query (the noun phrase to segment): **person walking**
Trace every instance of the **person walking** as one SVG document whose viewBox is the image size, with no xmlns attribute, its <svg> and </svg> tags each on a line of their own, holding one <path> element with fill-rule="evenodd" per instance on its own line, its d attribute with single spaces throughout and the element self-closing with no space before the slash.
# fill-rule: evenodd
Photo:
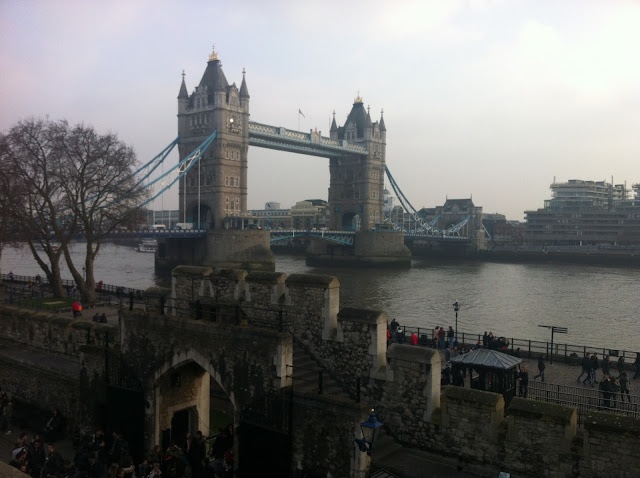
<svg viewBox="0 0 640 478">
<path fill-rule="evenodd" d="M 597 354 L 594 353 L 591 357 L 591 383 L 594 384 L 598 383 L 597 379 L 596 378 L 596 372 L 599 367 L 599 362 L 597 358 Z"/>
<path fill-rule="evenodd" d="M 583 358 L 581 363 L 582 367 L 582 371 L 577 380 L 578 384 L 581 380 L 582 376 L 586 374 L 586 378 L 583 382 L 584 385 L 586 381 L 590 379 L 591 363 L 590 354 L 587 353 Z"/>
<path fill-rule="evenodd" d="M 544 355 L 541 355 L 538 360 L 538 364 L 537 365 L 539 372 L 539 374 L 533 377 L 534 382 L 538 377 L 541 377 L 541 382 L 545 382 L 545 378 L 544 374 L 545 370 Z"/>
</svg>

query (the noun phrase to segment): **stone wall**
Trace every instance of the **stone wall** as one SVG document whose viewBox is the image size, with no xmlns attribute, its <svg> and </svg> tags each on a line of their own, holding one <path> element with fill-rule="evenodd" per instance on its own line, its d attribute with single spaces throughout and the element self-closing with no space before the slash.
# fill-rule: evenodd
<svg viewBox="0 0 640 478">
<path fill-rule="evenodd" d="M 241 268 L 251 270 L 273 271 L 275 267 L 275 259 L 273 254 L 270 250 L 270 233 L 266 230 L 249 230 L 232 229 L 228 230 L 208 230 L 206 240 L 206 256 L 201 264 L 222 268 Z"/>
<path fill-rule="evenodd" d="M 70 313 L 60 315 L 6 306 L 0 306 L 0 322 L 1 338 L 37 349 L 73 357 L 79 357 L 81 347 L 88 344 L 104 346 L 107 332 L 111 341 L 117 340 L 118 330 L 111 326 L 94 322 L 89 317 L 74 319 Z"/>
</svg>

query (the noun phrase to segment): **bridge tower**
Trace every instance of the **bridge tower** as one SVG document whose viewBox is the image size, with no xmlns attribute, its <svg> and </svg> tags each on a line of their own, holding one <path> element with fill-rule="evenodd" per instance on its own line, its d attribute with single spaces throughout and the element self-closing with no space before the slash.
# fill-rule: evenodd
<svg viewBox="0 0 640 478">
<path fill-rule="evenodd" d="M 339 158 L 331 158 L 330 163 L 329 203 L 331 210 L 331 229 L 344 230 L 352 228 L 356 230 L 368 231 L 384 221 L 383 215 L 386 136 L 386 129 L 382 114 L 379 122 L 372 122 L 369 109 L 365 110 L 362 98 L 358 95 L 343 126 L 338 127 L 334 115 L 330 131 L 330 138 L 364 146 L 368 149 L 368 156 L 346 154 Z"/>
<path fill-rule="evenodd" d="M 217 53 L 213 49 L 199 84 L 190 96 L 187 90 L 184 74 L 178 97 L 178 132 L 181 139 L 179 146 L 180 160 L 184 159 L 216 129 L 217 137 L 200 161 L 200 165 L 195 165 L 179 184 L 179 200 L 180 222 L 202 222 L 200 229 L 225 229 L 225 217 L 243 217 L 247 210 L 247 163 L 249 140 L 248 126 L 249 118 L 249 95 L 244 72 L 240 90 L 235 83 L 229 84 L 222 69 L 222 65 Z"/>
<path fill-rule="evenodd" d="M 156 269 L 170 269 L 178 265 L 191 265 L 260 270 L 275 270 L 275 259 L 270 250 L 269 231 L 244 229 L 247 216 L 247 162 L 249 142 L 249 95 L 244 72 L 240 89 L 234 83 L 230 85 L 225 77 L 218 54 L 213 50 L 209 57 L 204 74 L 192 94 L 188 93 L 184 77 L 178 95 L 178 110 L 179 156 L 181 161 L 195 150 L 213 131 L 217 131 L 216 139 L 200 159 L 179 182 L 179 213 L 181 222 L 199 223 L 199 229 L 207 229 L 206 238 L 168 238 L 160 241 L 156 262 Z"/>
</svg>

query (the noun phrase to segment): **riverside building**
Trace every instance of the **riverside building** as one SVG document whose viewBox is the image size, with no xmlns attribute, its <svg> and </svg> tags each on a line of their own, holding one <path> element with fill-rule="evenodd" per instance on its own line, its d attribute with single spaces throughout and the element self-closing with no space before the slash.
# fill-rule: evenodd
<svg viewBox="0 0 640 478">
<path fill-rule="evenodd" d="M 551 186 L 552 198 L 544 201 L 544 207 L 533 211 L 525 211 L 526 224 L 524 241 L 528 245 L 583 246 L 587 245 L 602 246 L 640 245 L 640 184 L 633 184 L 634 198 L 626 185 L 609 183 L 602 181 L 589 181 L 573 179 L 563 183 L 554 182 Z"/>
</svg>

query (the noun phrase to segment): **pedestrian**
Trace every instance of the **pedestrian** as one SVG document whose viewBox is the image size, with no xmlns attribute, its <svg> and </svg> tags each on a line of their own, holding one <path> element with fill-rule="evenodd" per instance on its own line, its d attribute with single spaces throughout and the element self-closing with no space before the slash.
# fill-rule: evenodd
<svg viewBox="0 0 640 478">
<path fill-rule="evenodd" d="M 440 328 L 438 332 L 438 348 L 440 349 L 444 349 L 445 347 L 445 339 L 446 333 L 443 327 L 441 325 Z"/>
<path fill-rule="evenodd" d="M 103 312 L 100 317 L 99 322 L 102 323 L 107 323 L 107 318 L 105 313 Z"/>
<path fill-rule="evenodd" d="M 582 367 L 582 371 L 577 380 L 578 384 L 581 380 L 582 376 L 586 374 L 586 377 L 582 384 L 585 384 L 587 380 L 590 380 L 591 363 L 590 354 L 587 353 L 583 358 L 581 363 Z"/>
<path fill-rule="evenodd" d="M 622 371 L 618 379 L 620 384 L 621 403 L 622 402 L 624 402 L 624 396 L 626 393 L 629 404 L 631 401 L 630 396 L 629 383 L 627 375 L 625 371 Z"/>
<path fill-rule="evenodd" d="M 603 375 L 609 375 L 610 377 L 610 359 L 609 355 L 605 355 L 603 359 L 601 364 L 602 366 L 602 371 Z"/>
<path fill-rule="evenodd" d="M 14 275 L 12 271 L 10 269 L 9 275 L 8 273 L 9 280 L 10 282 L 14 282 Z"/>
<path fill-rule="evenodd" d="M 612 408 L 617 408 L 617 395 L 620 390 L 620 384 L 618 380 L 613 377 L 608 376 L 609 378 L 610 395 L 612 400 Z"/>
<path fill-rule="evenodd" d="M 49 475 L 57 476 L 60 474 L 64 473 L 64 463 L 63 459 L 60 454 L 56 451 L 53 443 L 48 443 L 48 452 L 49 452 L 43 467 L 41 476 L 46 477 Z"/>
<path fill-rule="evenodd" d="M 528 380 L 529 382 L 528 370 L 523 367 L 518 375 L 519 387 L 519 396 L 523 398 L 527 398 L 528 388 Z"/>
<path fill-rule="evenodd" d="M 399 325 L 397 321 L 393 318 L 390 325 L 390 330 L 392 339 L 395 341 L 397 340 L 397 330 Z"/>
<path fill-rule="evenodd" d="M 416 333 L 414 332 L 412 332 L 410 338 L 410 344 L 413 345 L 418 345 L 418 337 Z"/>
<path fill-rule="evenodd" d="M 455 332 L 451 325 L 449 328 L 447 332 L 447 336 L 448 344 L 449 348 L 452 348 L 454 346 L 454 342 Z"/>
<path fill-rule="evenodd" d="M 545 382 L 545 378 L 544 374 L 545 370 L 544 355 L 542 355 L 538 358 L 538 362 L 537 366 L 539 371 L 539 374 L 534 377 L 533 380 L 535 381 L 536 378 L 541 377 L 541 382 Z"/>
<path fill-rule="evenodd" d="M 625 366 L 624 356 L 620 356 L 618 359 L 617 364 L 617 369 L 620 375 L 620 373 L 624 370 Z"/>
<path fill-rule="evenodd" d="M 609 409 L 610 407 L 610 393 L 611 391 L 609 378 L 605 376 L 601 382 L 599 386 L 599 390 L 602 396 L 602 399 L 600 409 L 604 408 Z"/>
<path fill-rule="evenodd" d="M 488 348 L 488 336 L 487 331 L 485 331 L 482 340 L 482 344 L 483 348 Z"/>
<path fill-rule="evenodd" d="M 640 352 L 637 352 L 636 354 L 636 358 L 634 362 L 635 370 L 634 376 L 631 378 L 636 379 L 640 378 Z"/>
<path fill-rule="evenodd" d="M 100 322 L 100 315 L 96 312 L 97 313 L 93 316 L 92 321 L 95 322 Z"/>
<path fill-rule="evenodd" d="M 598 383 L 598 382 L 596 378 L 596 372 L 599 367 L 599 362 L 597 358 L 597 354 L 594 353 L 591 357 L 591 380 L 592 384 L 594 384 Z"/>
<path fill-rule="evenodd" d="M 77 300 L 73 303 L 72 307 L 73 317 L 77 318 L 82 316 L 82 312 L 81 314 L 83 308 L 81 303 Z"/>
</svg>

